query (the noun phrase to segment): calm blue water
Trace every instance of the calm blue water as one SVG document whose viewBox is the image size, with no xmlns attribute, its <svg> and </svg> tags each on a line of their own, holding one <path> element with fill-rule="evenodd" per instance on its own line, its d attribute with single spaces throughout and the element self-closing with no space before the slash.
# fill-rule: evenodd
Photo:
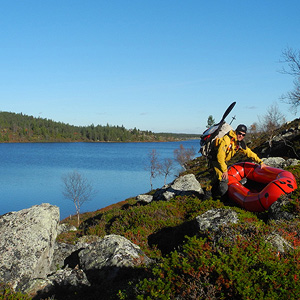
<svg viewBox="0 0 300 300">
<path fill-rule="evenodd" d="M 0 144 L 0 191 L 1 195 L 0 210 L 0 215 L 12 211 L 17 211 L 37 204 L 48 203 L 59 206 L 62 219 L 75 213 L 75 208 L 73 202 L 64 198 L 62 193 L 64 188 L 62 180 L 62 176 L 75 170 L 86 177 L 91 183 L 97 192 L 92 200 L 83 204 L 80 212 L 93 211 L 148 191 L 150 190 L 150 172 L 146 170 L 149 163 L 149 153 L 155 148 L 160 159 L 169 158 L 174 158 L 173 151 L 182 144 L 186 148 L 194 147 L 195 151 L 199 151 L 199 140 L 192 140 L 183 142 L 151 143 L 40 143 Z M 171 182 L 180 170 L 179 164 L 174 162 L 174 173 L 168 177 L 167 182 Z M 154 188 L 162 187 L 164 183 L 163 177 L 158 177 L 153 180 Z"/>
</svg>

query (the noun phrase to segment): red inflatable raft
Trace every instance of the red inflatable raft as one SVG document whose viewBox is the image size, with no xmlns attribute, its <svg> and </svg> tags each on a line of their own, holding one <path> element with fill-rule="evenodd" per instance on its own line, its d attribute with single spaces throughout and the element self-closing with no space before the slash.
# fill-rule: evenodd
<svg viewBox="0 0 300 300">
<path fill-rule="evenodd" d="M 267 210 L 281 195 L 290 193 L 297 188 L 296 181 L 292 173 L 284 170 L 271 167 L 268 166 L 262 169 L 259 165 L 248 162 L 243 162 L 232 165 L 228 169 L 229 180 L 228 187 L 228 194 L 229 198 L 235 201 L 239 205 L 248 211 L 259 212 Z M 243 178 L 247 178 L 247 182 L 244 186 L 240 182 Z"/>
</svg>

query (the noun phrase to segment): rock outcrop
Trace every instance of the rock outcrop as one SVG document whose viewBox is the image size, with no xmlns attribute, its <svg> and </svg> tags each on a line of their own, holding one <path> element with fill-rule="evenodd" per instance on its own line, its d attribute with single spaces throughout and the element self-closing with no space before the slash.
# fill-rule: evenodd
<svg viewBox="0 0 300 300">
<path fill-rule="evenodd" d="M 300 150 L 298 144 L 299 139 L 300 135 L 300 119 L 298 118 L 293 121 L 286 124 L 272 134 L 270 133 L 266 141 L 254 149 L 255 154 L 256 152 L 261 157 L 274 157 L 293 158 L 300 159 Z"/>
<path fill-rule="evenodd" d="M 147 257 L 139 247 L 122 236 L 113 234 L 102 237 L 94 236 L 84 236 L 78 239 L 75 245 L 56 242 L 56 238 L 59 233 L 66 231 L 76 231 L 75 227 L 63 226 L 59 224 L 59 208 L 48 204 L 42 204 L 17 212 L 13 212 L 0 216 L 0 282 L 9 283 L 15 289 L 23 291 L 39 299 L 43 297 L 50 297 L 58 291 L 64 293 L 75 292 L 100 286 L 104 288 L 132 275 L 132 269 L 136 266 L 155 263 Z M 256 233 L 249 227 L 245 233 L 238 224 L 240 214 L 232 208 L 211 209 L 191 220 L 174 227 L 166 227 L 148 237 L 148 245 L 157 247 L 163 254 L 167 254 L 175 249 L 179 249 L 187 237 L 198 236 L 213 239 L 215 244 L 220 240 L 242 237 L 248 238 Z M 146 204 L 154 200 L 166 201 L 179 195 L 193 195 L 201 198 L 203 191 L 200 184 L 194 175 L 190 174 L 178 178 L 168 185 L 156 191 L 154 195 L 140 195 L 136 198 Z M 270 207 L 268 214 L 269 219 L 276 220 L 291 220 L 296 216 L 290 208 L 289 199 L 281 198 Z M 289 251 L 293 247 L 278 233 L 274 232 L 265 237 L 265 241 L 279 252 Z M 283 167 L 296 163 L 296 160 L 283 160 L 279 158 L 270 158 L 264 163 L 276 167 Z"/>
<path fill-rule="evenodd" d="M 151 246 L 155 245 L 161 250 L 163 254 L 167 254 L 172 251 L 178 248 L 185 240 L 187 236 L 191 237 L 195 235 L 202 236 L 207 236 L 208 232 L 214 232 L 214 234 L 219 234 L 222 227 L 227 225 L 234 224 L 238 222 L 238 214 L 230 209 L 212 209 L 198 216 L 194 219 L 190 221 L 186 222 L 175 227 L 168 227 L 161 230 L 149 236 L 148 241 L 149 245 Z"/>
<path fill-rule="evenodd" d="M 207 231 L 218 231 L 220 227 L 226 225 L 230 224 L 234 224 L 238 222 L 238 215 L 235 211 L 228 209 L 214 209 L 209 211 L 195 218 L 200 232 Z"/>
<path fill-rule="evenodd" d="M 43 279 L 38 278 L 31 280 L 24 286 L 23 290 L 27 293 L 33 295 L 47 296 L 53 294 L 57 289 L 64 294 L 70 291 L 74 291 L 96 285 L 105 285 L 112 282 L 118 277 L 126 276 L 127 270 L 136 266 L 143 264 L 148 264 L 151 260 L 143 253 L 139 247 L 120 235 L 108 235 L 102 238 L 95 236 L 85 242 L 83 237 L 74 245 L 70 245 L 58 242 L 55 246 L 55 254 L 56 262 L 60 268 Z"/>
<path fill-rule="evenodd" d="M 72 245 L 56 242 L 57 233 L 67 229 L 59 226 L 60 216 L 58 207 L 46 203 L 16 212 L 11 212 L 0 217 L 0 282 L 8 283 L 16 290 L 20 290 L 33 296 L 38 295 L 46 295 L 54 293 L 56 289 L 65 292 L 91 286 L 92 284 L 110 281 L 117 277 L 120 270 L 125 270 L 141 264 L 148 264 L 151 260 L 141 251 L 139 247 L 120 235 L 109 235 L 102 238 L 96 236 L 87 238 L 81 237 L 76 244 Z M 71 226 L 69 230 L 75 230 Z"/>
<path fill-rule="evenodd" d="M 189 174 L 187 175 L 181 176 L 177 178 L 170 184 L 166 185 L 160 189 L 157 190 L 154 195 L 138 195 L 137 200 L 145 203 L 149 203 L 153 200 L 162 200 L 167 201 L 179 195 L 192 195 L 199 196 L 204 193 L 204 192 L 199 182 L 196 178 L 194 174 Z"/>
<path fill-rule="evenodd" d="M 45 278 L 50 271 L 50 267 L 53 256 L 54 246 L 60 217 L 59 208 L 48 204 L 33 206 L 32 208 L 6 214 L 0 217 L 0 282 L 10 283 L 16 289 L 22 288 L 23 285 L 33 278 Z"/>
<path fill-rule="evenodd" d="M 289 159 L 285 160 L 284 158 L 280 157 L 271 157 L 269 158 L 263 158 L 262 161 L 267 165 L 275 168 L 279 168 L 281 169 L 285 168 L 289 166 L 293 166 L 297 165 L 300 161 L 296 159 Z"/>
<path fill-rule="evenodd" d="M 294 219 L 297 215 L 287 195 L 283 195 L 275 202 L 271 205 L 268 211 L 268 218 L 271 220 L 290 220 Z"/>
<path fill-rule="evenodd" d="M 116 235 L 108 235 L 103 238 L 100 238 L 98 241 L 91 244 L 86 248 L 79 252 L 79 267 L 84 270 L 92 282 L 100 283 L 106 280 L 113 280 L 118 274 L 120 270 L 133 267 L 142 264 L 148 264 L 150 260 L 140 249 L 140 247 L 134 244 L 122 236 Z"/>
</svg>

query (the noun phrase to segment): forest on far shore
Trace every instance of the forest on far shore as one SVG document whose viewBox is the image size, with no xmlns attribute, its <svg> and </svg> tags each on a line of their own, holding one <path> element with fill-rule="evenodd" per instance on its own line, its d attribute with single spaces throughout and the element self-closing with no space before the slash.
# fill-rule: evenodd
<svg viewBox="0 0 300 300">
<path fill-rule="evenodd" d="M 143 142 L 166 141 L 187 140 L 185 139 L 199 138 L 199 135 L 193 134 L 159 133 L 154 133 L 150 131 L 143 131 L 136 128 L 132 129 L 127 129 L 123 126 L 99 125 L 92 124 L 88 126 L 76 126 L 43 118 L 38 118 L 20 113 L 4 112 L 0 112 L 0 142 Z"/>
</svg>

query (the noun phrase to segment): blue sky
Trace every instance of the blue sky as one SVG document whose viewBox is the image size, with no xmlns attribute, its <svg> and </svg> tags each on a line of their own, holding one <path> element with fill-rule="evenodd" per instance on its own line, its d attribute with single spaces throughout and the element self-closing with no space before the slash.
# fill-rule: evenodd
<svg viewBox="0 0 300 300">
<path fill-rule="evenodd" d="M 59 0 L 28 0 L 24 1 L 0 0 L 0 110 L 26 114 L 76 125 L 107 124 L 160 132 L 202 133 L 207 123 L 208 116 L 212 115 L 217 121 L 231 102 L 236 101 L 236 106 L 227 121 L 231 121 L 231 116 L 236 115 L 234 126 L 243 123 L 250 125 L 264 115 L 269 107 L 276 102 L 288 121 L 297 117 L 289 112 L 289 106 L 279 101 L 280 96 L 293 88 L 293 78 L 278 72 L 282 67 L 280 61 L 283 49 L 290 47 L 300 51 L 300 1 L 262 1 L 228 0 L 224 1 L 128 0 Z"/>
</svg>

